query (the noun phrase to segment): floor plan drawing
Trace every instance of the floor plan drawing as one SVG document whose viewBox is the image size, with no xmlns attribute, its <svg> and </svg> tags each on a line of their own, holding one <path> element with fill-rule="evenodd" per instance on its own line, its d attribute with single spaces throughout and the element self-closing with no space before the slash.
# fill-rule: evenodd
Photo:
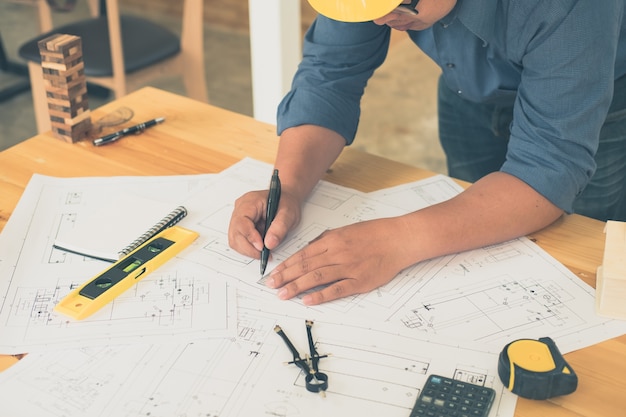
<svg viewBox="0 0 626 417">
<path fill-rule="evenodd" d="M 461 338 L 500 347 L 518 337 L 537 338 L 550 334 L 558 342 L 563 351 L 573 350 L 586 346 L 598 337 L 600 341 L 608 336 L 622 334 L 626 327 L 625 323 L 600 317 L 595 312 L 595 291 L 563 266 L 553 261 L 543 250 L 525 237 L 484 248 L 443 257 L 429 261 L 424 265 L 417 265 L 404 271 L 389 286 L 396 292 L 404 293 L 404 297 L 391 297 L 387 311 L 394 311 L 386 318 L 391 322 L 400 323 L 410 330 Z M 364 300 L 374 299 L 371 293 Z M 378 291 L 385 294 L 386 286 Z"/>
<path fill-rule="evenodd" d="M 238 333 L 234 338 L 211 339 L 182 345 L 144 345 L 83 349 L 56 364 L 57 352 L 35 355 L 13 374 L 0 375 L 0 389 L 12 397 L 3 405 L 16 417 L 31 415 L 47 417 L 98 415 L 169 417 L 174 416 L 201 416 L 242 417 L 272 415 L 288 416 L 343 415 L 348 408 L 358 415 L 406 416 L 413 404 L 428 373 L 444 373 L 497 389 L 498 401 L 492 416 L 511 414 L 517 398 L 502 386 L 497 377 L 496 355 L 438 341 L 428 341 L 370 327 L 314 320 L 314 341 L 319 352 L 330 355 L 319 360 L 320 371 L 328 375 L 329 386 L 324 396 L 305 390 L 302 370 L 290 364 L 291 354 L 281 339 L 275 334 L 274 327 L 279 323 L 301 354 L 309 353 L 303 317 L 288 317 L 281 314 L 259 312 L 254 304 L 246 308 L 246 300 L 241 300 Z M 58 404 L 70 397 L 72 389 L 80 393 L 96 390 L 93 403 L 80 400 L 64 402 L 65 406 L 43 408 L 39 403 L 20 400 L 19 389 L 42 368 L 49 369 L 29 391 L 44 399 L 56 398 Z M 102 397 L 112 395 L 117 399 L 104 405 Z M 84 377 L 78 381 L 71 378 L 81 371 Z M 55 383 L 66 381 L 62 389 L 55 389 Z M 157 367 L 147 367 L 146 363 L 159 363 Z M 117 366 L 126 368 L 117 374 Z"/>
<path fill-rule="evenodd" d="M 145 337 L 152 338 L 154 341 L 167 335 L 186 335 L 191 338 L 193 334 L 217 337 L 234 334 L 237 319 L 234 288 L 230 289 L 223 279 L 217 278 L 204 267 L 177 258 L 140 281 L 133 288 L 84 321 L 74 321 L 52 310 L 57 303 L 72 289 L 97 275 L 112 264 L 54 249 L 53 242 L 64 227 L 67 230 L 79 217 L 84 219 L 106 203 L 106 199 L 115 199 L 116 191 L 123 201 L 134 189 L 143 199 L 153 198 L 161 202 L 162 193 L 170 191 L 179 202 L 199 188 L 203 189 L 213 178 L 212 176 L 155 177 L 127 178 L 58 179 L 35 175 L 19 204 L 28 204 L 28 210 L 21 210 L 7 228 L 11 234 L 16 233 L 22 237 L 16 241 L 14 238 L 9 245 L 10 235 L 3 233 L 0 240 L 11 262 L 0 264 L 2 276 L 1 290 L 0 321 L 3 327 L 2 349 L 4 352 L 22 352 L 43 347 L 76 346 L 77 343 L 100 344 L 104 342 L 122 343 L 133 339 Z M 197 318 L 210 316 L 215 319 L 211 322 Z M 21 228 L 21 231 L 10 232 L 12 227 Z M 25 216 L 25 221 L 19 221 L 20 214 Z"/>
<path fill-rule="evenodd" d="M 52 286 L 17 286 L 3 313 L 5 325 L 3 343 L 27 346 L 69 346 L 79 344 L 101 344 L 106 340 L 129 341 L 139 338 L 157 340 L 169 335 L 190 338 L 203 337 L 225 337 L 233 334 L 236 317 L 233 288 L 229 292 L 227 282 L 212 277 L 205 269 L 196 266 L 184 268 L 189 274 L 173 269 L 158 270 L 142 280 L 91 316 L 83 320 L 75 320 L 53 310 L 54 306 L 77 285 L 83 284 L 76 280 L 57 280 Z"/>
<path fill-rule="evenodd" d="M 228 244 L 228 227 L 234 202 L 238 196 L 253 189 L 251 184 L 229 176 L 220 176 L 219 191 L 220 199 L 207 199 L 207 193 L 198 193 L 188 199 L 185 204 L 191 213 L 182 222 L 201 234 L 197 242 L 198 250 L 187 252 L 184 258 L 234 277 L 246 284 L 258 281 L 259 273 L 258 260 L 235 253 Z M 318 184 L 313 195 L 305 204 L 302 210 L 302 218 L 306 220 L 292 230 L 287 240 L 273 251 L 267 271 L 271 271 L 275 265 L 306 245 L 326 230 L 343 225 L 380 217 L 400 214 L 402 210 L 377 201 L 373 201 L 362 193 L 325 182 Z M 271 171 L 266 165 L 268 179 Z"/>
<path fill-rule="evenodd" d="M 527 237 L 424 261 L 406 268 L 386 284 L 369 293 L 354 295 L 313 307 L 304 306 L 299 297 L 282 301 L 259 273 L 259 260 L 238 254 L 228 245 L 228 226 L 235 199 L 245 192 L 268 187 L 272 166 L 246 159 L 221 173 L 208 176 L 61 179 L 35 176 L 0 237 L 0 310 L 0 353 L 28 353 L 18 364 L 1 373 L 2 411 L 13 417 L 161 417 L 342 416 L 346 414 L 406 417 L 429 374 L 439 374 L 493 388 L 498 393 L 490 417 L 513 415 L 517 397 L 504 388 L 497 373 L 497 358 L 503 347 L 514 339 L 550 336 L 564 353 L 626 333 L 626 323 L 595 315 L 595 291 Z M 68 292 L 111 264 L 53 249 L 52 242 L 64 230 L 74 228 L 106 196 L 111 199 L 139 191 L 142 198 L 171 199 L 189 210 L 180 226 L 199 232 L 199 237 L 179 255 L 138 282 L 91 318 L 75 322 L 55 312 L 53 308 Z M 436 177 L 368 194 L 321 181 L 303 208 L 301 221 L 272 253 L 268 272 L 326 230 L 376 218 L 399 215 L 454 197 L 461 187 L 445 176 Z M 329 377 L 324 395 L 307 391 L 305 373 L 293 363 L 292 353 L 275 329 L 279 325 L 302 355 L 311 354 L 304 320 L 314 321 L 312 344 L 322 356 L 318 368 Z"/>
<path fill-rule="evenodd" d="M 415 331 L 450 337 L 459 337 L 493 345 L 494 349 L 508 343 L 515 335 L 536 338 L 551 334 L 556 338 L 564 351 L 574 350 L 624 331 L 625 324 L 599 317 L 594 312 L 594 291 L 527 238 L 519 238 L 508 242 L 421 262 L 401 271 L 393 280 L 370 293 L 351 296 L 308 309 L 321 314 L 345 314 L 355 318 L 385 321 Z M 305 205 L 301 223 L 290 234 L 287 240 L 273 252 L 269 270 L 328 229 L 373 218 L 395 215 L 454 197 L 462 188 L 446 176 L 436 176 L 425 180 L 371 193 L 367 195 L 321 182 L 309 202 Z M 259 279 L 257 261 L 233 253 L 227 243 L 227 224 L 232 208 L 203 200 L 189 204 L 207 215 L 196 224 L 210 242 L 201 250 L 187 253 L 189 259 L 220 271 L 228 279 L 256 289 L 265 296 L 273 296 L 275 290 L 265 287 L 263 278 Z M 224 191 L 233 193 L 231 201 L 246 190 L 247 184 L 234 180 L 223 183 Z M 298 310 L 303 307 L 298 298 L 282 303 L 280 308 Z"/>
</svg>

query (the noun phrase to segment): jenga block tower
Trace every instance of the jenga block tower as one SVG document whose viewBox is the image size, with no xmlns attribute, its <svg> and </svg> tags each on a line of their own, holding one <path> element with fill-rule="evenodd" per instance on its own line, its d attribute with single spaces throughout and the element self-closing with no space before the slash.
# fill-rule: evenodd
<svg viewBox="0 0 626 417">
<path fill-rule="evenodd" d="M 43 75 L 52 129 L 54 135 L 68 142 L 74 143 L 86 137 L 91 128 L 91 119 L 87 96 L 87 89 L 81 42 L 80 37 L 64 34 L 57 34 L 41 40 L 38 44 L 42 60 Z"/>
</svg>

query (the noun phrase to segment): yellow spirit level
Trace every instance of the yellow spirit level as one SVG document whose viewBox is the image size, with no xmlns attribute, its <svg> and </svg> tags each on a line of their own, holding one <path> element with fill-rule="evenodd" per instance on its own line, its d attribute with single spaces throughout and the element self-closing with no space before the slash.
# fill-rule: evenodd
<svg viewBox="0 0 626 417">
<path fill-rule="evenodd" d="M 178 226 L 174 226 L 163 230 L 107 269 L 81 286 L 74 289 L 55 306 L 54 310 L 78 320 L 83 319 L 91 315 L 125 291 L 141 279 L 162 265 L 192 243 L 198 237 L 198 233 Z"/>
</svg>

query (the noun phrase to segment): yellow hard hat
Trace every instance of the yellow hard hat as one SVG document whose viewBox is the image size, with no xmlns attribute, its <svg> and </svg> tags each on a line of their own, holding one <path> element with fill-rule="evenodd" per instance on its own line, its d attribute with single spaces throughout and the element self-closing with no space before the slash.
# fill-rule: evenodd
<svg viewBox="0 0 626 417">
<path fill-rule="evenodd" d="M 389 13 L 400 4 L 403 0 L 308 0 L 312 7 L 319 13 L 331 19 L 346 22 L 361 22 L 370 21 L 381 17 Z"/>
</svg>

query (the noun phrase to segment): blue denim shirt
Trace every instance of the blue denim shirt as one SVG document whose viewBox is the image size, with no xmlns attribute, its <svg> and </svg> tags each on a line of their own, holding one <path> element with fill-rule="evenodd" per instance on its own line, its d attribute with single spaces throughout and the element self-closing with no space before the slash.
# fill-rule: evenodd
<svg viewBox="0 0 626 417">
<path fill-rule="evenodd" d="M 453 10 L 442 20 L 427 30 L 407 32 L 412 40 L 442 68 L 442 77 L 449 88 L 471 101 L 515 105 L 507 158 L 501 170 L 521 179 L 562 209 L 569 212 L 574 199 L 583 189 L 595 170 L 594 155 L 597 148 L 599 134 L 612 99 L 614 80 L 626 73 L 626 0 L 458 0 Z M 385 59 L 389 47 L 390 28 L 372 23 L 343 23 L 319 16 L 305 35 L 302 61 L 294 78 L 292 88 L 279 105 L 277 117 L 278 133 L 289 127 L 305 124 L 324 126 L 341 134 L 349 146 L 355 137 L 360 114 L 360 100 L 368 80 Z"/>
</svg>

